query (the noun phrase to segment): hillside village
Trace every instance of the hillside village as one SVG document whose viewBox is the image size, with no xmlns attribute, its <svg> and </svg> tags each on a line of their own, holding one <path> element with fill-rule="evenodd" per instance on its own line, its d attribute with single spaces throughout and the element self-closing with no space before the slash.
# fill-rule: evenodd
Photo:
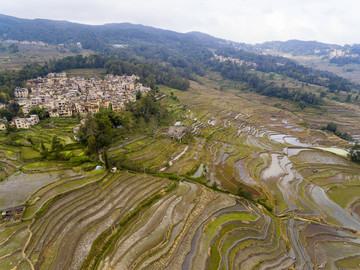
<svg viewBox="0 0 360 270">
<path fill-rule="evenodd" d="M 126 102 L 134 102 L 138 91 L 145 94 L 152 89 L 145 87 L 136 80 L 140 79 L 134 75 L 130 76 L 122 76 L 106 75 L 104 79 L 96 78 L 85 79 L 84 77 L 67 77 L 65 73 L 50 73 L 45 77 L 40 77 L 27 81 L 26 88 L 16 88 L 14 92 L 16 100 L 22 107 L 23 115 L 28 115 L 32 107 L 38 106 L 44 108 L 49 111 L 50 117 L 56 117 L 71 116 L 74 114 L 84 115 L 90 112 L 95 114 L 102 108 L 107 108 L 111 107 L 115 112 L 124 109 Z M 30 128 L 35 122 L 32 115 L 30 118 L 18 118 L 13 119 L 13 124 L 18 128 Z"/>
<path fill-rule="evenodd" d="M 237 64 L 241 66 L 244 65 L 252 69 L 255 69 L 257 65 L 256 63 L 252 62 L 250 62 L 234 58 L 230 57 L 227 57 L 213 53 L 213 57 L 221 62 L 224 62 L 229 61 L 233 63 Z"/>
</svg>

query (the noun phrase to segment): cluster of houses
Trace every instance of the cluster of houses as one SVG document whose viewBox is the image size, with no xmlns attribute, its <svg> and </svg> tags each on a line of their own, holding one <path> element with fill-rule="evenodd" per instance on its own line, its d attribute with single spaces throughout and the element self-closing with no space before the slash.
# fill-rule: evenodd
<svg viewBox="0 0 360 270">
<path fill-rule="evenodd" d="M 257 65 L 257 64 L 253 62 L 249 62 L 242 60 L 237 59 L 229 57 L 227 57 L 220 55 L 216 55 L 214 52 L 214 58 L 220 61 L 220 62 L 224 62 L 229 61 L 236 64 L 241 65 L 239 66 L 244 65 L 252 69 L 255 69 Z"/>
<path fill-rule="evenodd" d="M 29 117 L 25 118 L 16 117 L 8 124 L 15 126 L 16 128 L 20 128 L 27 129 L 31 128 L 31 126 L 36 124 L 39 123 L 40 119 L 39 119 L 38 115 L 30 115 Z M 7 122 L 7 120 L 3 119 L 1 119 L 0 122 L 0 130 L 6 130 Z"/>
<path fill-rule="evenodd" d="M 329 57 L 330 59 L 338 57 L 340 57 L 355 58 L 359 57 L 359 54 L 351 54 L 345 51 L 341 50 L 338 50 L 336 49 L 334 50 L 329 53 Z"/>
<path fill-rule="evenodd" d="M 24 40 L 26 41 L 10 40 L 5 40 L 6 43 L 11 44 L 18 44 L 25 45 L 42 46 L 46 46 L 47 44 L 41 41 L 28 41 Z"/>
<path fill-rule="evenodd" d="M 24 115 L 28 115 L 32 107 L 38 106 L 46 109 L 49 113 L 51 117 L 56 117 L 71 116 L 75 114 L 85 115 L 90 112 L 95 114 L 102 108 L 107 108 L 111 107 L 115 112 L 125 108 L 125 103 L 136 101 L 136 94 L 139 90 L 143 95 L 152 89 L 148 87 L 144 87 L 141 83 L 137 82 L 139 78 L 134 75 L 130 76 L 122 76 L 106 75 L 104 79 L 98 78 L 94 78 L 86 79 L 80 76 L 74 77 L 67 77 L 65 73 L 50 73 L 45 77 L 40 77 L 27 81 L 26 88 L 16 88 L 14 92 L 16 100 L 21 106 Z M 35 121 L 31 118 L 22 118 L 14 119 L 16 126 L 20 128 L 29 128 Z"/>
</svg>

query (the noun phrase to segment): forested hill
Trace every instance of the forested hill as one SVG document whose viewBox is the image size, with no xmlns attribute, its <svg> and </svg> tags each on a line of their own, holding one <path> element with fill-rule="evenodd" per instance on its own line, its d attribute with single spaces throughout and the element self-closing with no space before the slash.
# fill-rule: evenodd
<svg viewBox="0 0 360 270">
<path fill-rule="evenodd" d="M 264 51 L 268 50 L 281 52 L 284 53 L 289 53 L 293 55 L 327 55 L 332 51 L 338 49 L 342 49 L 342 46 L 334 44 L 330 44 L 313 41 L 290 40 L 282 42 L 283 41 L 274 41 L 266 42 L 259 44 L 255 45 L 256 50 L 260 51 Z"/>
<path fill-rule="evenodd" d="M 50 44 L 73 43 L 81 42 L 84 49 L 92 49 L 96 51 L 104 50 L 108 44 L 137 45 L 141 44 L 148 45 L 165 45 L 168 47 L 177 47 L 184 43 L 197 43 L 215 49 L 224 44 L 231 44 L 224 40 L 213 37 L 209 35 L 194 32 L 187 34 L 141 25 L 126 23 L 119 23 L 100 25 L 95 26 L 62 21 L 39 19 L 29 20 L 31 19 L 22 19 L 4 15 L 0 15 L 0 35 L 6 39 L 36 41 L 42 41 Z"/>
<path fill-rule="evenodd" d="M 261 43 L 254 45 L 230 41 L 214 37 L 210 35 L 198 32 L 181 33 L 137 24 L 125 23 L 115 23 L 100 25 L 90 25 L 61 21 L 42 19 L 23 19 L 0 14 L 0 38 L 5 39 L 36 41 L 42 41 L 51 44 L 68 44 L 80 42 L 84 48 L 102 52 L 114 44 L 129 45 L 152 45 L 178 49 L 185 44 L 194 44 L 212 49 L 217 49 L 225 47 L 235 48 L 258 53 L 266 53 L 270 51 L 295 55 L 313 55 L 328 56 L 332 51 L 339 50 L 349 54 L 359 54 L 360 48 L 359 44 L 339 46 L 341 45 L 323 43 L 315 41 L 287 40 L 289 41 L 273 41 Z"/>
</svg>

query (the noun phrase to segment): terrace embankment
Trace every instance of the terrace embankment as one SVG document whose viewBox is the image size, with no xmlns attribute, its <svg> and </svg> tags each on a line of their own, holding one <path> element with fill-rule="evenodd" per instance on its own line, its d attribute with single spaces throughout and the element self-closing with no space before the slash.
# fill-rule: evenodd
<svg viewBox="0 0 360 270">
<path fill-rule="evenodd" d="M 237 93 L 215 90 L 221 86 L 215 79 L 199 78 L 201 84 L 193 82 L 189 91 L 181 92 L 173 90 L 182 103 L 171 103 L 179 122 L 192 132 L 181 142 L 159 133 L 149 135 L 137 134 L 114 144 L 109 150 L 109 158 L 120 168 L 116 174 L 99 171 L 86 172 L 79 168 L 72 168 L 73 173 L 56 178 L 47 177 L 44 183 L 30 191 L 22 223 L 0 228 L 0 265 L 12 269 L 139 269 L 339 269 L 358 269 L 360 253 L 360 166 L 351 162 L 346 156 L 345 142 L 325 132 L 311 129 L 295 114 L 261 102 L 265 97 L 249 100 L 249 93 Z M 47 174 L 69 169 L 61 165 L 29 158 L 16 162 L 24 153 L 29 157 L 36 155 L 25 146 L 26 151 L 7 148 L 0 149 L 0 156 L 14 169 L 5 178 L 16 179 L 15 171 L 21 168 L 23 175 L 39 175 L 43 167 Z M 47 134 L 39 130 L 40 135 L 46 138 Z M 56 131 L 49 125 L 49 131 Z"/>
</svg>

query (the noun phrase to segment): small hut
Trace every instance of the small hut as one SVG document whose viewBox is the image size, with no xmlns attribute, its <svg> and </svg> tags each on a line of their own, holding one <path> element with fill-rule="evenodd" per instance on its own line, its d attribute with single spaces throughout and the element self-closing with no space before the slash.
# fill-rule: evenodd
<svg viewBox="0 0 360 270">
<path fill-rule="evenodd" d="M 184 136 L 188 133 L 188 131 L 187 127 L 183 126 L 170 126 L 168 131 L 167 134 L 167 135 L 173 139 L 179 140 L 181 141 Z"/>
</svg>

